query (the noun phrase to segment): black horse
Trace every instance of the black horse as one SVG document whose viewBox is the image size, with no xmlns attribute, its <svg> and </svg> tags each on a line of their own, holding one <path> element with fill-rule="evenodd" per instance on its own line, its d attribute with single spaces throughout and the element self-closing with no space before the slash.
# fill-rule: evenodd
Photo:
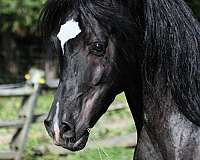
<svg viewBox="0 0 200 160">
<path fill-rule="evenodd" d="M 53 41 L 56 49 L 60 56 L 60 83 L 50 112 L 45 124 L 49 134 L 54 140 L 56 144 L 68 149 L 75 151 L 82 149 L 86 144 L 89 134 L 88 130 L 94 126 L 97 121 L 108 108 L 110 104 L 118 93 L 124 91 L 136 125 L 138 134 L 138 142 L 135 152 L 134 159 L 145 160 L 200 160 L 200 42 L 200 26 L 198 21 L 194 17 L 190 9 L 183 0 L 49 0 L 46 4 L 41 16 L 41 27 L 43 35 Z M 63 55 L 60 43 L 56 36 L 62 24 L 72 19 L 78 22 L 82 32 L 74 38 L 65 43 Z"/>
</svg>

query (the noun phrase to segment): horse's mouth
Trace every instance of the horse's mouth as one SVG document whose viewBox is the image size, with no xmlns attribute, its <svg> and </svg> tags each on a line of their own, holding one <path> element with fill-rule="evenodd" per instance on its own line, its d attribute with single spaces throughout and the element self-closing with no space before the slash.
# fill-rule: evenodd
<svg viewBox="0 0 200 160">
<path fill-rule="evenodd" d="M 62 147 L 71 151 L 79 151 L 83 149 L 86 145 L 89 135 L 89 133 L 90 132 L 86 131 L 84 133 L 79 139 L 75 140 L 69 139 L 70 138 L 65 139 L 63 144 L 61 145 Z"/>
</svg>

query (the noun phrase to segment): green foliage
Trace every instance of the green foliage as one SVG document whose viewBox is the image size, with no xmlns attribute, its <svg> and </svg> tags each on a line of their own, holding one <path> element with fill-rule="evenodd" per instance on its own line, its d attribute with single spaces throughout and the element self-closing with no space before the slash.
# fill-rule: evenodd
<svg viewBox="0 0 200 160">
<path fill-rule="evenodd" d="M 14 118 L 16 118 L 17 114 L 21 104 L 21 99 L 19 98 L 14 97 L 12 98 L 0 98 L 0 120 L 8 120 L 8 119 L 10 120 Z M 6 115 L 5 112 L 5 107 L 6 109 Z"/>
<path fill-rule="evenodd" d="M 0 0 L 0 31 L 4 31 L 21 32 L 29 31 L 34 32 L 36 28 L 40 11 L 43 5 L 46 0 Z M 198 0 L 186 0 L 186 1 L 192 9 L 196 16 L 198 16 L 199 19 L 200 17 L 200 1 Z"/>
<path fill-rule="evenodd" d="M 133 156 L 133 149 L 119 148 L 115 147 L 117 148 L 107 148 L 103 149 L 103 152 L 101 149 L 91 150 L 86 151 L 79 154 L 73 155 L 71 155 L 67 158 L 70 160 L 101 160 L 131 160 Z"/>
<path fill-rule="evenodd" d="M 133 156 L 133 149 L 120 147 L 112 147 L 114 148 L 110 148 L 92 149 L 86 149 L 83 151 L 69 155 L 70 156 L 64 155 L 66 156 L 61 156 L 50 154 L 40 157 L 33 156 L 31 153 L 27 153 L 26 158 L 24 159 L 29 160 L 64 160 L 68 159 L 66 160 L 132 160 Z"/>
<path fill-rule="evenodd" d="M 43 5 L 45 0 L 0 0 L 0 31 L 24 31 L 24 30 L 28 31 L 35 30 L 37 23 L 40 11 Z"/>
</svg>

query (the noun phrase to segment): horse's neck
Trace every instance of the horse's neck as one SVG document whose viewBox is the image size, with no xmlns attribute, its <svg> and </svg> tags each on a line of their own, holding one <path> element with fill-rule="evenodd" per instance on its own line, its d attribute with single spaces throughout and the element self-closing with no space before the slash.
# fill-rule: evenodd
<svg viewBox="0 0 200 160">
<path fill-rule="evenodd" d="M 186 118 L 179 110 L 169 89 L 165 95 L 159 94 L 161 95 L 155 95 L 158 93 L 150 94 L 149 95 L 147 91 L 143 96 L 144 110 L 144 121 L 139 139 L 138 148 L 138 152 L 145 149 L 150 150 L 147 146 L 151 147 L 152 154 L 159 156 L 163 155 L 157 159 L 163 160 L 161 159 L 177 159 L 177 155 L 181 159 L 189 159 L 194 156 L 196 156 L 194 159 L 198 159 L 197 158 L 197 155 L 200 156 L 200 154 L 193 155 L 200 147 L 200 131 L 199 127 Z M 190 154 L 188 153 L 184 156 L 184 150 L 190 151 Z M 146 158 L 153 156 L 146 154 Z M 189 158 L 187 157 L 192 156 Z"/>
<path fill-rule="evenodd" d="M 141 128 L 142 130 L 143 122 L 143 106 L 142 102 L 143 104 L 142 97 L 142 85 L 135 82 L 133 82 L 134 86 L 129 85 L 125 91 L 124 90 L 126 98 L 130 109 L 135 122 L 138 134 L 140 134 Z"/>
<path fill-rule="evenodd" d="M 143 64 L 143 81 L 146 88 L 145 91 L 147 98 L 151 97 L 155 103 L 159 103 L 169 101 L 169 99 L 165 93 L 167 88 L 172 90 L 173 96 L 170 101 L 174 101 L 177 105 L 173 107 L 179 108 L 180 112 L 186 116 L 192 122 L 200 126 L 200 105 L 199 82 L 200 56 L 199 52 L 200 40 L 200 27 L 199 23 L 193 16 L 191 11 L 183 0 L 146 0 L 145 15 L 145 38 L 144 42 L 146 46 Z M 150 87 L 150 91 L 146 92 Z"/>
<path fill-rule="evenodd" d="M 125 89 L 125 94 L 130 108 L 136 124 L 138 135 L 138 143 L 135 154 L 137 159 L 146 159 L 153 160 L 157 159 L 161 160 L 168 159 L 175 159 L 179 156 L 184 159 L 188 159 L 189 156 L 195 156 L 190 154 L 184 155 L 184 152 L 182 152 L 184 149 L 188 150 L 192 152 L 198 151 L 200 144 L 200 132 L 199 128 L 185 117 L 179 110 L 174 100 L 170 90 L 168 90 L 163 94 L 157 93 L 153 93 L 143 88 L 141 83 L 134 81 Z M 200 156 L 198 153 L 194 159 Z M 177 154 L 177 150 L 181 152 Z"/>
<path fill-rule="evenodd" d="M 181 3 L 182 7 L 178 6 L 177 9 L 167 5 L 162 11 L 160 7 L 154 7 L 153 5 L 163 2 L 162 7 L 168 2 L 177 3 L 173 0 L 162 1 L 156 0 L 147 0 L 148 4 L 146 8 L 146 20 L 145 27 L 149 29 L 146 36 L 147 40 L 145 42 L 147 46 L 147 51 L 144 55 L 146 61 L 142 62 L 144 68 L 142 69 L 142 87 L 135 87 L 138 85 L 133 85 L 126 90 L 125 93 L 137 127 L 140 133 L 136 156 L 141 152 L 144 156 L 142 154 L 135 159 L 153 159 L 151 160 L 160 159 L 199 159 L 200 154 L 196 153 L 200 147 L 200 128 L 191 121 L 197 122 L 199 114 L 199 100 L 198 94 L 194 92 L 199 88 L 197 83 L 196 88 L 192 90 L 189 86 L 190 90 L 187 92 L 183 92 L 184 88 L 180 88 L 179 93 L 173 86 L 179 86 L 180 83 L 189 81 L 188 85 L 193 84 L 187 78 L 186 72 L 180 72 L 179 75 L 182 79 L 172 79 L 179 74 L 176 72 L 171 72 L 170 69 L 173 68 L 170 62 L 174 60 L 175 54 L 179 58 L 177 62 L 184 62 L 181 58 L 190 59 L 196 58 L 195 62 L 199 60 L 199 53 L 192 50 L 199 47 L 196 43 L 199 35 L 195 30 L 199 30 L 198 25 L 187 8 L 184 3 Z M 174 39 L 173 43 L 168 41 L 170 35 L 168 31 L 170 26 L 163 26 L 169 23 L 163 23 L 167 20 L 178 34 L 173 33 Z M 183 19 L 189 21 L 187 26 L 193 28 L 194 33 L 186 27 L 187 32 L 180 33 L 178 29 L 182 28 Z M 195 40 L 191 43 L 191 39 L 187 41 L 187 37 L 180 39 L 178 44 L 177 43 L 176 38 L 183 36 L 183 33 L 188 33 Z M 194 70 L 196 74 L 191 78 L 192 81 L 198 78 L 199 74 L 198 70 Z M 184 45 L 188 45 L 188 53 L 181 49 L 185 47 Z M 162 157 L 156 158 L 150 158 L 154 155 L 158 155 L 158 151 Z M 166 47 L 164 48 L 159 45 L 155 45 L 156 43 L 160 44 L 160 40 Z M 183 46 L 179 48 L 179 52 L 175 52 L 176 46 L 179 45 Z M 185 102 L 181 105 L 177 103 L 179 98 L 183 102 Z M 159 19 L 159 15 L 167 14 L 164 18 Z M 189 103 L 188 101 L 193 98 L 196 103 Z M 198 69 L 197 63 L 193 63 L 194 67 Z M 181 68 L 179 64 L 179 70 L 184 71 L 185 68 Z M 173 13 L 172 9 L 176 10 L 178 14 Z M 190 152 L 183 156 L 186 150 Z M 159 33 L 164 34 L 161 39 Z M 140 75 L 133 72 L 134 76 Z M 175 19 L 178 23 L 175 27 Z M 151 37 L 154 33 L 156 33 L 155 37 Z M 170 10 L 164 11 L 169 8 L 173 8 Z M 184 15 L 181 19 L 180 15 Z M 171 44 L 172 48 L 167 44 Z M 134 80 L 131 84 L 135 84 Z M 181 107 L 183 111 L 179 111 Z M 181 95 L 185 96 L 178 98 Z M 151 21 L 153 17 L 155 20 Z M 182 2 L 181 0 L 176 2 Z M 186 19 L 186 13 L 188 14 Z M 143 91 L 139 91 L 140 88 Z M 194 94 L 190 94 L 191 91 Z M 188 117 L 193 117 L 189 119 Z"/>
</svg>

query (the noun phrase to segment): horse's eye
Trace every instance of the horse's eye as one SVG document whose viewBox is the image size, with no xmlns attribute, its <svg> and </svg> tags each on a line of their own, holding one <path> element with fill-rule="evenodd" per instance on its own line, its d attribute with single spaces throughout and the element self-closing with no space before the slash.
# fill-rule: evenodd
<svg viewBox="0 0 200 160">
<path fill-rule="evenodd" d="M 90 52 L 93 52 L 91 53 L 97 56 L 104 56 L 105 52 L 105 44 L 104 43 L 96 42 L 94 43 L 92 43 L 91 47 Z"/>
<path fill-rule="evenodd" d="M 94 47 L 93 50 L 94 48 L 97 52 L 101 52 L 104 51 L 104 44 L 99 43 L 95 43 L 94 46 Z"/>
</svg>

